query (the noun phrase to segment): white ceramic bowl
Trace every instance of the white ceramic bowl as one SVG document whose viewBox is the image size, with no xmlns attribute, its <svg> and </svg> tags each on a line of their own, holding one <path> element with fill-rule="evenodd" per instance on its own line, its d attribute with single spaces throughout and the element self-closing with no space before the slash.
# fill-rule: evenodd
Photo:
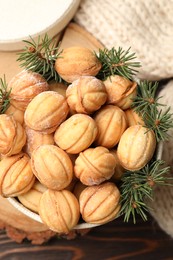
<svg viewBox="0 0 173 260">
<path fill-rule="evenodd" d="M 25 44 L 22 40 L 30 40 L 31 36 L 37 43 L 38 37 L 43 38 L 46 32 L 51 38 L 53 37 L 63 30 L 73 17 L 80 3 L 80 0 L 16 0 L 1 0 L 0 3 L 1 16 L 0 31 L 0 51 L 13 51 L 20 50 L 24 48 Z"/>
</svg>

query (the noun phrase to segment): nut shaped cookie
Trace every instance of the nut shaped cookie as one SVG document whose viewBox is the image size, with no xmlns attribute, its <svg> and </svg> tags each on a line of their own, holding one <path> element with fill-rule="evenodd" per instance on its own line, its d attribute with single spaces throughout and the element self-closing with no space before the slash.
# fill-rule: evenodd
<svg viewBox="0 0 173 260">
<path fill-rule="evenodd" d="M 97 111 L 93 118 L 94 118 L 95 121 L 98 128 L 98 134 L 95 143 L 100 146 L 103 146 L 107 148 L 113 148 L 119 141 L 122 134 L 125 130 L 127 127 L 126 116 L 123 110 L 116 106 L 112 105 L 107 105 L 102 107 L 99 111 Z"/>
<path fill-rule="evenodd" d="M 114 219 L 117 215 L 120 209 L 120 205 L 119 202 L 120 198 L 120 194 L 119 190 L 115 184 L 110 182 L 106 182 L 96 186 L 91 186 L 84 189 L 81 193 L 79 199 L 80 211 L 82 215 L 83 220 L 87 222 L 88 223 L 99 224 L 103 224 L 108 222 Z"/>
<path fill-rule="evenodd" d="M 79 154 L 78 158 L 76 159 L 74 168 L 75 176 L 80 179 L 81 182 L 86 185 L 90 186 L 94 185 L 98 185 L 105 181 L 110 179 L 114 173 L 114 170 L 116 166 L 116 161 L 114 157 L 109 151 L 107 148 L 99 146 L 100 147 L 93 148 L 89 148 Z"/>
<path fill-rule="evenodd" d="M 53 133 L 49 134 L 45 134 L 41 132 L 37 131 L 34 130 L 28 127 L 25 127 L 25 129 L 27 140 L 25 145 L 24 148 L 26 152 L 30 157 L 32 153 L 38 146 L 45 144 L 50 144 L 50 145 L 54 144 L 54 138 Z"/>
<path fill-rule="evenodd" d="M 74 46 L 72 47 L 66 48 L 62 51 L 61 56 L 56 60 L 55 65 L 55 69 L 58 73 L 65 81 L 70 83 L 77 79 L 81 76 L 96 76 L 101 68 L 101 64 L 94 53 L 94 52 L 87 48 L 78 46 Z"/>
<path fill-rule="evenodd" d="M 25 144 L 26 140 L 26 135 L 24 129 L 19 122 L 15 121 L 13 117 L 5 114 L 1 114 L 0 117 L 0 152 L 2 155 L 9 156 L 19 153 L 22 149 Z"/>
<path fill-rule="evenodd" d="M 46 80 L 39 74 L 28 70 L 24 70 L 12 78 L 8 85 L 8 88 L 11 89 L 10 96 L 10 102 L 18 109 L 25 111 L 26 108 L 29 103 L 35 96 L 44 91 L 48 91 L 49 90 L 49 86 Z"/>
<path fill-rule="evenodd" d="M 29 127 L 34 130 L 43 132 L 44 133 L 51 133 L 55 131 L 55 130 L 58 126 L 60 124 L 65 120 L 67 115 L 69 111 L 69 108 L 65 98 L 61 95 L 56 92 L 52 91 L 47 91 L 39 94 L 30 102 L 26 109 L 24 116 L 25 124 Z"/>
<path fill-rule="evenodd" d="M 49 86 L 50 91 L 58 92 L 57 93 L 62 95 L 62 96 L 66 97 L 66 93 L 67 85 L 64 84 L 59 82 L 51 82 L 50 81 Z"/>
<path fill-rule="evenodd" d="M 142 117 L 139 116 L 135 110 L 130 108 L 130 109 L 125 110 L 126 117 L 128 125 L 129 126 L 140 124 L 140 125 L 145 126 L 145 124 L 142 118 Z"/>
<path fill-rule="evenodd" d="M 63 234 L 68 234 L 77 224 L 79 220 L 80 214 L 79 208 L 79 204 L 75 196 L 71 192 L 67 190 L 57 191 L 49 190 L 48 188 L 48 190 L 44 192 L 40 200 L 39 209 L 39 214 L 43 222 L 52 230 L 58 233 Z"/>
<path fill-rule="evenodd" d="M 72 82 L 72 84 L 68 86 L 67 90 L 66 91 L 66 95 L 68 104 L 72 110 L 78 113 L 90 114 L 99 109 L 105 103 L 107 98 L 107 94 L 106 89 L 102 81 L 92 76 L 81 76 L 80 78 Z"/>
<path fill-rule="evenodd" d="M 79 202 L 79 198 L 81 193 L 87 186 L 82 183 L 83 182 L 77 181 L 74 187 L 73 192 L 73 193 L 78 200 Z"/>
<path fill-rule="evenodd" d="M 33 151 L 31 158 L 31 164 L 33 172 L 39 181 L 46 187 L 50 189 L 57 190 L 61 190 L 65 188 L 69 185 L 72 180 L 73 176 L 73 168 L 72 163 L 67 153 L 60 148 L 54 145 L 41 145 Z"/>
<path fill-rule="evenodd" d="M 120 108 L 124 110 L 129 108 L 134 100 L 132 100 L 136 95 L 137 82 L 133 82 L 121 76 L 117 75 L 113 75 L 109 77 L 104 81 L 104 83 L 106 88 L 107 94 L 108 92 L 107 104 L 111 104 L 119 106 Z"/>
<path fill-rule="evenodd" d="M 119 161 L 121 164 L 125 169 L 133 171 L 138 170 L 144 167 L 151 159 L 154 153 L 156 146 L 156 140 L 154 132 L 140 125 L 135 125 L 126 129 L 126 130 L 121 137 L 121 138 L 118 145 L 117 152 L 118 157 Z"/>
<path fill-rule="evenodd" d="M 37 180 L 29 191 L 25 193 L 18 196 L 19 201 L 26 207 L 31 210 L 37 213 L 38 213 L 38 210 L 40 199 L 43 193 L 44 192 L 48 189 L 44 186 Z"/>
<path fill-rule="evenodd" d="M 57 145 L 68 153 L 73 154 L 77 154 L 82 151 L 89 147 L 94 141 L 98 132 L 97 127 L 95 122 L 90 116 L 82 114 L 76 114 L 74 115 L 73 115 L 65 121 L 59 126 L 55 132 L 54 137 L 55 142 Z"/>
<path fill-rule="evenodd" d="M 35 181 L 35 177 L 32 171 L 30 163 L 30 159 L 28 155 L 24 153 L 19 154 L 8 157 L 3 158 L 0 162 L 0 195 L 4 197 L 15 197 L 25 193 L 30 190 L 33 185 Z"/>
<path fill-rule="evenodd" d="M 117 155 L 117 150 L 115 149 L 111 149 L 110 152 L 114 157 L 116 161 L 116 166 L 114 170 L 114 173 L 111 178 L 111 181 L 115 181 L 115 182 L 120 180 L 122 177 L 125 171 L 125 170 L 120 163 Z"/>
<path fill-rule="evenodd" d="M 13 118 L 17 121 L 22 125 L 23 125 L 24 121 L 24 111 L 20 110 L 11 104 L 10 105 L 6 111 L 5 112 L 6 115 L 13 116 Z"/>
</svg>

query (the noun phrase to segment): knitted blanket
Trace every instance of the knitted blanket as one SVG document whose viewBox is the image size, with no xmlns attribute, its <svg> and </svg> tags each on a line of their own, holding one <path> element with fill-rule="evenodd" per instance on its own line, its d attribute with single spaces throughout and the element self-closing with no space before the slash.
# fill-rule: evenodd
<svg viewBox="0 0 173 260">
<path fill-rule="evenodd" d="M 125 49 L 131 47 L 131 51 L 135 52 L 142 66 L 137 76 L 138 78 L 143 79 L 153 80 L 170 79 L 170 80 L 164 87 L 160 93 L 162 97 L 162 102 L 170 106 L 173 114 L 173 99 L 172 95 L 173 89 L 173 81 L 171 79 L 173 76 L 173 1 L 157 0 L 104 0 L 82 0 L 80 7 L 74 18 L 74 20 L 92 34 L 108 48 L 117 47 L 121 46 Z M 151 208 L 151 213 L 163 230 L 173 237 L 173 187 L 168 185 L 169 186 L 160 186 L 155 188 L 154 200 L 148 204 Z M 173 129 L 170 132 L 170 139 L 164 143 L 163 154 L 163 158 L 167 164 L 171 166 L 170 176 L 173 171 Z"/>
</svg>

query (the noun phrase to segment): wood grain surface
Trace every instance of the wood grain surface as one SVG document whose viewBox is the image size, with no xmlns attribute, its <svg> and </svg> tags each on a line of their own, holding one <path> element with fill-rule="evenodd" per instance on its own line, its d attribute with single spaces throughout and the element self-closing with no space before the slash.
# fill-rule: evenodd
<svg viewBox="0 0 173 260">
<path fill-rule="evenodd" d="M 31 259 L 36 260 L 52 260 L 56 259 L 61 260 L 80 260 L 78 259 L 87 260 L 123 260 L 164 260 L 169 260 L 173 259 L 173 240 L 158 227 L 157 223 L 151 218 L 146 223 L 139 219 L 138 220 L 137 224 L 123 222 L 122 218 L 120 218 L 108 224 L 93 229 L 86 235 L 70 240 L 53 238 L 47 243 L 43 245 L 33 245 L 29 242 L 25 240 L 22 244 L 18 244 L 7 237 L 5 232 L 1 231 L 0 236 L 0 260 L 29 260 Z"/>
</svg>

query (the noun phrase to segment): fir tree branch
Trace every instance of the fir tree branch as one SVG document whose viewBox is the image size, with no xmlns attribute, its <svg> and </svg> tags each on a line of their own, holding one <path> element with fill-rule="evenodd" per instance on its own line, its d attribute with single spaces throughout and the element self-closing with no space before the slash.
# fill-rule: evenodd
<svg viewBox="0 0 173 260">
<path fill-rule="evenodd" d="M 156 107 L 152 107 L 154 108 L 150 111 L 150 113 L 145 114 L 145 123 L 146 127 L 153 130 L 155 134 L 157 142 L 166 140 L 169 138 L 168 129 L 172 128 L 173 126 L 173 114 L 171 113 L 170 112 L 170 107 L 167 108 L 166 111 L 160 110 L 159 112 L 158 109 Z"/>
<path fill-rule="evenodd" d="M 142 118 L 144 122 L 146 127 L 153 130 L 155 134 L 157 142 L 166 140 L 169 136 L 167 132 L 168 132 L 169 129 L 173 127 L 173 115 L 170 111 L 170 107 L 163 112 L 163 110 L 159 108 L 166 105 L 161 104 L 160 101 L 161 97 L 157 97 L 156 92 L 157 94 L 158 82 L 141 81 L 138 85 L 137 91 L 137 95 L 133 100 L 132 107 Z"/>
<path fill-rule="evenodd" d="M 18 61 L 20 62 L 20 66 L 28 70 L 30 70 L 36 72 L 40 74 L 48 81 L 49 81 L 53 79 L 57 82 L 61 82 L 62 80 L 61 78 L 54 68 L 54 65 L 57 58 L 60 57 L 61 52 L 59 50 L 59 46 L 56 47 L 56 43 L 52 41 L 53 40 L 49 38 L 47 34 L 45 34 L 44 38 L 42 38 L 38 37 L 38 41 L 36 42 L 30 37 L 31 41 L 23 40 L 26 44 L 25 48 L 24 48 L 23 52 L 18 53 L 19 56 L 17 60 Z"/>
<path fill-rule="evenodd" d="M 1 77 L 0 80 L 0 114 L 6 113 L 5 112 L 9 106 L 10 104 L 10 98 L 11 88 L 8 92 L 7 89 L 7 85 L 5 75 L 4 76 L 3 80 Z"/>
<path fill-rule="evenodd" d="M 152 199 L 153 195 L 153 187 L 157 184 L 165 184 L 165 181 L 169 178 L 164 175 L 169 171 L 169 167 L 163 167 L 164 161 L 160 160 L 156 160 L 149 163 L 143 168 L 137 171 L 131 172 L 133 171 L 126 171 L 122 179 L 122 184 L 120 188 L 121 194 L 121 214 L 124 214 L 124 221 L 128 222 L 131 216 L 133 218 L 133 222 L 136 223 L 136 214 L 139 214 L 142 218 L 143 220 L 147 220 L 147 214 L 148 208 L 145 202 L 146 199 Z"/>
<path fill-rule="evenodd" d="M 137 88 L 137 96 L 134 98 L 133 102 L 132 107 L 134 107 L 136 112 L 141 115 L 145 114 L 146 112 L 151 111 L 153 107 L 158 106 L 162 106 L 162 104 L 157 101 L 162 97 L 156 97 L 156 93 L 158 88 L 158 82 L 152 82 L 148 81 L 144 80 L 146 81 L 140 81 Z"/>
<path fill-rule="evenodd" d="M 136 59 L 135 53 L 130 53 L 130 48 L 125 51 L 120 47 L 116 50 L 113 46 L 113 48 L 109 50 L 106 48 L 102 50 L 100 49 L 98 55 L 96 52 L 95 54 L 97 58 L 98 58 L 102 65 L 102 67 L 97 76 L 99 79 L 104 80 L 108 77 L 112 75 L 119 75 L 131 80 L 136 73 L 139 72 L 135 69 L 140 67 L 141 66 L 139 62 L 136 62 L 132 60 Z"/>
</svg>

